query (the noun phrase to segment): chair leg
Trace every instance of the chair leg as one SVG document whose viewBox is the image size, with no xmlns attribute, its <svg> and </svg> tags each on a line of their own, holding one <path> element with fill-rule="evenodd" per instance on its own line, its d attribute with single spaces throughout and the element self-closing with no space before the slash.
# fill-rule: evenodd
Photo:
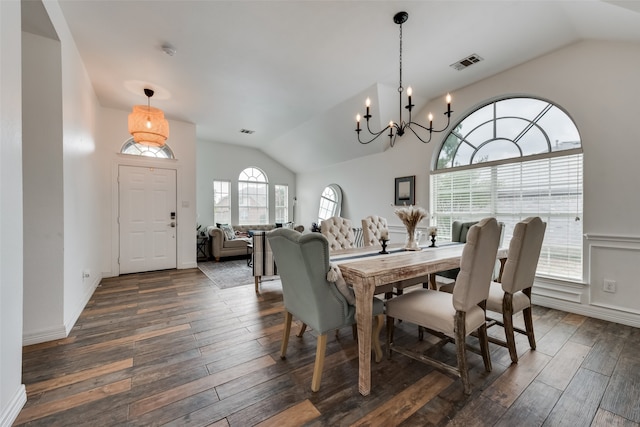
<svg viewBox="0 0 640 427">
<path fill-rule="evenodd" d="M 307 326 L 305 323 L 302 323 L 302 325 L 297 335 L 296 336 L 301 338 L 306 330 Z"/>
<path fill-rule="evenodd" d="M 478 336 L 480 345 L 481 353 L 483 360 L 486 372 L 491 372 L 492 366 L 490 356 L 488 336 L 486 322 L 478 330 Z"/>
<path fill-rule="evenodd" d="M 531 349 L 536 350 L 536 344 L 533 326 L 532 310 L 531 305 L 525 309 L 523 311 L 523 315 L 525 324 L 525 328 L 529 343 Z M 529 299 L 531 302 L 531 288 L 526 288 L 522 291 Z"/>
<path fill-rule="evenodd" d="M 258 293 L 259 293 L 259 289 L 260 277 L 258 276 L 254 276 L 255 288 L 255 292 Z"/>
<path fill-rule="evenodd" d="M 382 358 L 382 351 L 379 336 L 384 323 L 384 314 L 379 314 L 374 317 L 374 324 L 372 330 L 372 349 L 374 352 L 374 359 L 376 363 L 380 362 Z"/>
<path fill-rule="evenodd" d="M 394 323 L 395 319 L 392 317 L 388 316 L 386 317 L 387 333 L 387 346 L 388 358 L 391 359 L 392 352 L 391 351 L 391 345 L 393 342 Z"/>
<path fill-rule="evenodd" d="M 535 336 L 533 326 L 532 309 L 529 307 L 523 310 L 523 314 L 525 325 L 525 327 L 529 343 L 531 349 L 536 350 L 536 345 Z"/>
<path fill-rule="evenodd" d="M 286 359 L 286 351 L 288 343 L 291 328 L 292 318 L 292 314 L 286 311 L 285 316 L 285 323 L 283 331 L 283 336 L 281 346 L 281 356 L 280 354 L 281 359 Z"/>
<path fill-rule="evenodd" d="M 503 299 L 503 314 L 502 312 L 503 319 L 505 338 L 507 347 L 509 351 L 510 357 L 513 363 L 518 363 L 518 358 L 515 341 L 515 337 L 513 321 L 513 317 L 512 294 L 505 293 Z"/>
<path fill-rule="evenodd" d="M 466 342 L 465 319 L 465 312 L 456 311 L 455 320 L 456 325 L 455 330 L 455 339 L 458 368 L 459 373 L 463 384 L 464 394 L 468 395 L 471 394 L 471 390 L 466 355 Z"/>
<path fill-rule="evenodd" d="M 327 340 L 327 334 L 323 334 L 319 336 L 318 335 L 316 354 L 311 388 L 313 393 L 319 391 L 324 362 Z"/>
</svg>

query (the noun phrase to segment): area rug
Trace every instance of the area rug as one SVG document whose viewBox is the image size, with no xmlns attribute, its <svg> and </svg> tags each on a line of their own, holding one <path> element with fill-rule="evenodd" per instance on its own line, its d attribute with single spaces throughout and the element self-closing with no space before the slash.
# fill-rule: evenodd
<svg viewBox="0 0 640 427">
<path fill-rule="evenodd" d="M 218 262 L 212 261 L 198 262 L 198 268 L 217 286 L 222 289 L 230 288 L 254 283 L 254 279 L 251 267 L 247 266 L 247 259 L 232 259 L 230 260 L 223 260 Z"/>
</svg>

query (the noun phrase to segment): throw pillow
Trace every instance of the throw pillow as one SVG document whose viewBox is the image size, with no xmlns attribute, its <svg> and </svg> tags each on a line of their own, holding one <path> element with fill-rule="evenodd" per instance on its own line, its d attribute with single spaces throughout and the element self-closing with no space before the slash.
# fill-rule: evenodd
<svg viewBox="0 0 640 427">
<path fill-rule="evenodd" d="M 232 226 L 228 224 L 221 224 L 220 228 L 222 229 L 225 235 L 226 240 L 234 240 L 236 237 L 235 233 Z"/>
</svg>

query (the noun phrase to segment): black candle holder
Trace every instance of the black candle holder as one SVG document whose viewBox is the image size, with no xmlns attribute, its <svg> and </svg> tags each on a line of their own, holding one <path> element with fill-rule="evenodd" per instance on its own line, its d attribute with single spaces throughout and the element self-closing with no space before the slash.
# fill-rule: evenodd
<svg viewBox="0 0 640 427">
<path fill-rule="evenodd" d="M 431 245 L 428 247 L 436 247 L 436 243 L 435 245 L 436 240 L 436 236 L 435 234 L 430 236 L 431 238 Z"/>
<path fill-rule="evenodd" d="M 386 254 L 390 253 L 386 250 L 388 239 L 381 239 L 382 250 L 378 252 L 381 254 Z"/>
</svg>

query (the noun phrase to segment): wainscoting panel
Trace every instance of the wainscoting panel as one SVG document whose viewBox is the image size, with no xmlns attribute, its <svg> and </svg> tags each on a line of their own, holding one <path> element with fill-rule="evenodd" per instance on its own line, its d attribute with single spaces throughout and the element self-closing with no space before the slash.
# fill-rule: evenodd
<svg viewBox="0 0 640 427">
<path fill-rule="evenodd" d="M 588 250 L 587 254 L 589 263 L 588 275 L 590 284 L 590 301 L 592 305 L 626 311 L 630 313 L 640 314 L 640 238 L 634 238 L 615 236 L 587 235 Z M 604 280 L 615 281 L 615 292 L 604 292 Z"/>
</svg>

